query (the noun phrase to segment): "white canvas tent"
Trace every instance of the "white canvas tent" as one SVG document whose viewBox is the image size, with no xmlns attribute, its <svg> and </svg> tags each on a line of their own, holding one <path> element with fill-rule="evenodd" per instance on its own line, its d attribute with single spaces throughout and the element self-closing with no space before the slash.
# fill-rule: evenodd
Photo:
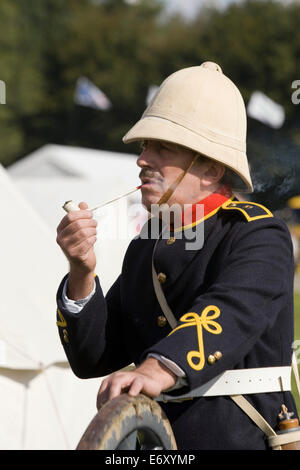
<svg viewBox="0 0 300 470">
<path fill-rule="evenodd" d="M 82 380 L 75 377 L 69 367 L 62 347 L 59 340 L 55 323 L 55 296 L 58 285 L 68 268 L 67 262 L 56 242 L 56 228 L 64 213 L 62 206 L 66 200 L 85 201 L 90 205 L 112 198 L 133 188 L 139 184 L 139 171 L 133 155 L 54 145 L 45 146 L 10 166 L 7 171 L 0 167 L 0 189 L 3 211 L 3 229 L 1 233 L 1 254 L 2 268 L 0 272 L 1 299 L 0 306 L 0 396 L 5 398 L 0 400 L 0 449 L 74 449 L 96 411 L 96 396 L 101 379 Z M 105 293 L 120 273 L 124 253 L 130 240 L 136 233 L 136 225 L 145 221 L 146 212 L 138 205 L 139 215 L 135 211 L 140 199 L 139 192 L 95 214 L 98 221 L 99 235 L 95 248 L 98 261 L 97 270 Z M 116 221 L 126 228 L 125 233 L 114 230 Z M 113 231 L 106 230 L 113 227 Z"/>
<path fill-rule="evenodd" d="M 15 187 L 5 170 L 0 165 L 0 188 L 2 225 L 0 235 L 1 262 L 0 277 L 1 300 L 0 305 L 0 449 L 70 449 L 75 448 L 83 432 L 96 412 L 95 400 L 101 379 L 94 379 L 86 381 L 76 378 L 69 367 L 57 334 L 55 296 L 58 284 L 66 271 L 66 261 L 47 226 Z"/>
</svg>

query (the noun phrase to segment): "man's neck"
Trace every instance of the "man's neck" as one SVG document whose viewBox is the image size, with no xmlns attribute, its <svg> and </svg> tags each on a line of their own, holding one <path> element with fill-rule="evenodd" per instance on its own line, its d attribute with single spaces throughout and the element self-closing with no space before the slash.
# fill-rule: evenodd
<svg viewBox="0 0 300 470">
<path fill-rule="evenodd" d="M 174 229 L 195 223 L 202 218 L 201 213 L 205 217 L 216 210 L 219 207 L 228 199 L 232 197 L 232 192 L 229 186 L 223 185 L 218 185 L 214 191 L 202 191 L 200 198 L 194 203 L 181 204 L 174 202 L 170 205 L 166 205 L 159 214 L 159 217 L 164 219 L 164 211 L 168 212 L 168 215 L 171 225 Z M 197 210 L 200 208 L 201 206 L 201 210 Z"/>
</svg>

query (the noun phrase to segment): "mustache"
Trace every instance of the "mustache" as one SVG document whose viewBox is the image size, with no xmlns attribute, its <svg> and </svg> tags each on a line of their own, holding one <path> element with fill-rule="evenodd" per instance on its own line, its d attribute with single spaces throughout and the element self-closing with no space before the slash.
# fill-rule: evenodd
<svg viewBox="0 0 300 470">
<path fill-rule="evenodd" d="M 139 178 L 152 178 L 161 181 L 163 181 L 163 179 L 159 173 L 149 168 L 146 168 L 142 169 L 139 175 Z"/>
</svg>

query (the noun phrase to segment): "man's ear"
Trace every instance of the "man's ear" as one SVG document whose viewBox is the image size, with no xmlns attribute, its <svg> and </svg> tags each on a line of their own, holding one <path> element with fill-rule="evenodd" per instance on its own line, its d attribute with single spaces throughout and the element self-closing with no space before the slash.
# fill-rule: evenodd
<svg viewBox="0 0 300 470">
<path fill-rule="evenodd" d="M 207 163 L 202 176 L 202 182 L 204 183 L 215 184 L 219 182 L 223 177 L 225 172 L 225 166 L 217 162 L 216 162 L 210 161 L 212 162 Z"/>
</svg>

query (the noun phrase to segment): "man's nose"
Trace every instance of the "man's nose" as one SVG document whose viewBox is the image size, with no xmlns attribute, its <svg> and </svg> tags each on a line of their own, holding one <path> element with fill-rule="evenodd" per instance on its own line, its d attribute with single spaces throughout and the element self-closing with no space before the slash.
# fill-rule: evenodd
<svg viewBox="0 0 300 470">
<path fill-rule="evenodd" d="M 140 156 L 138 157 L 136 162 L 139 167 L 142 168 L 147 167 L 151 167 L 153 166 L 154 158 L 153 152 L 148 149 L 143 149 L 141 152 Z"/>
</svg>

